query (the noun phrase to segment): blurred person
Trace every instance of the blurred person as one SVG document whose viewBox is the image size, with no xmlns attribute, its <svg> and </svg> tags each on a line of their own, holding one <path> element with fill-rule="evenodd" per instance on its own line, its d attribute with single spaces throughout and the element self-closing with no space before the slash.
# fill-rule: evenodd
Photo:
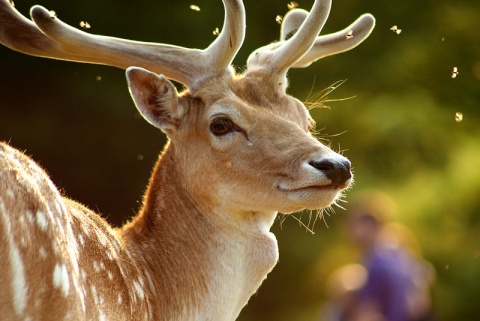
<svg viewBox="0 0 480 321">
<path fill-rule="evenodd" d="M 367 191 L 358 195 L 350 208 L 349 217 L 348 232 L 352 242 L 360 248 L 363 254 L 363 264 L 366 270 L 366 281 L 364 286 L 356 292 L 353 307 L 348 321 L 370 321 L 374 320 L 395 321 L 419 321 L 433 320 L 431 311 L 430 286 L 433 281 L 433 269 L 421 258 L 420 249 L 412 233 L 404 226 L 397 223 L 386 223 L 395 211 L 395 205 L 392 199 L 384 193 L 376 191 Z"/>
<path fill-rule="evenodd" d="M 435 280 L 435 270 L 432 264 L 424 259 L 421 253 L 421 249 L 412 231 L 404 225 L 399 223 L 394 222 L 385 224 L 379 234 L 380 243 L 386 247 L 396 250 L 402 259 L 403 264 L 403 268 L 407 275 L 410 283 L 407 299 L 407 304 L 410 320 L 415 321 L 431 321 L 436 320 L 432 307 L 431 288 Z"/>
</svg>

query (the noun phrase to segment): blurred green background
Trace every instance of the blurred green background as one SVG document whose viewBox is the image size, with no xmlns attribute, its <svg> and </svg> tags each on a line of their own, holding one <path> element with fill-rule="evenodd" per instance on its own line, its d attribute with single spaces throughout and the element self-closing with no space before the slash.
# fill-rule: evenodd
<svg viewBox="0 0 480 321">
<path fill-rule="evenodd" d="M 348 195 L 366 188 L 386 190 L 396 201 L 399 209 L 396 219 L 412 228 L 423 249 L 423 255 L 436 267 L 437 279 L 433 292 L 436 310 L 441 320 L 479 320 L 480 285 L 480 0 L 430 0 L 416 1 L 346 0 L 333 2 L 332 12 L 323 32 L 327 33 L 342 29 L 362 13 L 370 12 L 377 18 L 377 25 L 372 35 L 359 47 L 347 53 L 326 58 L 305 69 L 291 70 L 289 93 L 302 100 L 339 80 L 349 80 L 330 95 L 330 99 L 355 98 L 328 103 L 331 109 L 316 109 L 311 112 L 322 134 L 331 135 L 333 149 L 342 150 L 353 164 L 357 182 Z M 113 224 L 118 225 L 130 218 L 137 210 L 152 167 L 165 142 L 165 136 L 141 119 L 129 96 L 123 71 L 110 67 L 63 62 L 31 57 L 0 47 L 0 138 L 27 152 L 49 172 L 55 183 L 71 197 L 102 213 Z M 240 316 L 239 320 L 314 320 L 326 298 L 325 280 L 336 267 L 358 259 L 358 255 L 345 240 L 346 211 L 337 208 L 336 213 L 310 223 L 308 213 L 295 214 L 316 233 L 311 233 L 291 216 L 281 216 L 272 228 L 279 241 L 280 261 Z M 146 41 L 163 42 L 204 49 L 214 39 L 213 30 L 223 24 L 223 8 L 221 1 L 204 0 L 186 1 L 104 0 L 100 1 L 16 0 L 16 8 L 26 15 L 31 6 L 38 3 L 55 10 L 60 19 L 76 27 L 84 20 L 91 25 L 89 32 Z M 258 47 L 277 39 L 279 30 L 275 16 L 286 14 L 288 1 L 246 0 L 247 26 L 246 40 L 234 63 L 239 68 L 243 67 L 249 54 Z M 308 10 L 314 1 L 301 0 L 299 5 Z M 393 33 L 389 28 L 395 24 L 403 31 L 399 34 Z M 460 72 L 454 80 L 450 77 L 454 66 Z M 464 114 L 461 123 L 454 120 L 457 112 Z M 190 10 L 190 4 L 198 5 L 200 11 Z"/>
</svg>

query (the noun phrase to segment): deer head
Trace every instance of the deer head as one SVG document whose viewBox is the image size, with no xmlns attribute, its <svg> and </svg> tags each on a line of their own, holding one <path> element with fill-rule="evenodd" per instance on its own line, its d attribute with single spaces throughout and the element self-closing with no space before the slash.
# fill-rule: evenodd
<svg viewBox="0 0 480 321">
<path fill-rule="evenodd" d="M 248 59 L 246 73 L 236 74 L 231 64 L 245 37 L 245 14 L 243 4 L 240 0 L 225 0 L 225 21 L 222 31 L 216 40 L 205 50 L 189 49 L 171 45 L 146 43 L 88 34 L 66 25 L 40 5 L 31 9 L 32 22 L 21 16 L 6 0 L 1 2 L 2 30 L 0 34 L 0 41 L 8 47 L 28 54 L 57 59 L 110 65 L 126 69 L 130 91 L 139 110 L 150 123 L 164 131 L 175 146 L 189 146 L 177 152 L 183 161 L 182 173 L 191 178 L 192 190 L 203 191 L 202 186 L 210 186 L 208 203 L 220 202 L 239 210 L 292 212 L 306 208 L 313 209 L 329 206 L 350 182 L 350 164 L 345 158 L 333 152 L 311 136 L 309 130 L 313 122 L 303 104 L 298 100 L 286 94 L 287 84 L 286 74 L 290 68 L 304 67 L 323 57 L 351 49 L 363 41 L 374 27 L 374 18 L 367 13 L 345 29 L 332 35 L 318 36 L 330 12 L 331 1 L 316 1 L 310 13 L 301 9 L 291 10 L 284 19 L 280 41 L 258 49 Z M 168 78 L 184 84 L 188 89 L 179 95 Z M 216 168 L 205 176 L 205 167 Z M 347 37 L 347 32 L 352 32 L 353 37 Z"/>
<path fill-rule="evenodd" d="M 142 209 L 135 219 L 117 232 L 98 228 L 98 233 L 116 234 L 128 253 L 142 253 L 129 258 L 131 266 L 141 265 L 142 260 L 147 260 L 153 277 L 150 292 L 174 290 L 180 293 L 151 304 L 150 309 L 165 319 L 179 317 L 208 319 L 206 310 L 215 315 L 224 315 L 226 319 L 234 318 L 277 261 L 276 241 L 269 231 L 277 212 L 288 213 L 305 209 L 318 209 L 330 206 L 352 181 L 349 161 L 315 139 L 310 132 L 314 123 L 303 103 L 287 93 L 287 73 L 290 68 L 306 67 L 320 58 L 351 49 L 367 38 L 374 26 L 374 18 L 368 14 L 362 16 L 344 30 L 323 37 L 319 34 L 330 12 L 331 0 L 316 0 L 310 12 L 299 9 L 292 10 L 284 17 L 280 41 L 258 49 L 249 56 L 246 72 L 239 74 L 230 66 L 245 37 L 245 13 L 242 0 L 224 0 L 225 19 L 222 31 L 213 43 L 204 50 L 191 49 L 165 44 L 139 42 L 85 33 L 65 24 L 43 7 L 35 5 L 31 10 L 31 21 L 25 18 L 6 0 L 0 0 L 0 42 L 13 49 L 31 55 L 56 59 L 108 65 L 126 69 L 129 89 L 138 109 L 147 121 L 164 132 L 170 140 L 154 170 Z M 189 312 L 178 306 L 183 298 L 181 293 L 195 293 Z M 210 296 L 199 290 L 198 285 L 223 289 L 224 295 Z M 167 273 L 171 283 L 156 281 L 160 271 Z M 170 79 L 184 84 L 187 88 L 179 94 Z M 171 261 L 173 253 L 188 253 L 178 259 Z M 156 248 L 141 247 L 156 240 Z M 177 281 L 192 278 L 191 284 Z M 65 208 L 75 207 L 70 201 Z M 137 289 L 138 283 L 130 287 Z"/>
</svg>

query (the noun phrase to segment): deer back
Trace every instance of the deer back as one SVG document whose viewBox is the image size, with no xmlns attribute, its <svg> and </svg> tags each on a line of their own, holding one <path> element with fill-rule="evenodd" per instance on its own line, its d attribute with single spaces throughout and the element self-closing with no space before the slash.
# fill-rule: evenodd
<svg viewBox="0 0 480 321">
<path fill-rule="evenodd" d="M 126 265 L 121 262 L 134 262 L 123 248 L 118 234 L 99 216 L 85 207 L 69 199 L 62 197 L 45 172 L 33 161 L 22 153 L 4 144 L 0 144 L 0 228 L 1 232 L 0 253 L 2 253 L 0 282 L 3 286 L 0 295 L 0 316 L 10 316 L 10 320 L 91 320 L 96 319 L 127 320 L 134 316 L 139 320 L 152 318 L 145 300 L 150 291 L 151 277 L 145 270 L 138 269 L 134 264 Z"/>
</svg>

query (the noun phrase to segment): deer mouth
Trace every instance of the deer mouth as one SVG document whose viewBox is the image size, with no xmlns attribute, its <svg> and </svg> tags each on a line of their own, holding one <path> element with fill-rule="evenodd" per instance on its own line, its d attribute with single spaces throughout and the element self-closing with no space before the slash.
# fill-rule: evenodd
<svg viewBox="0 0 480 321">
<path fill-rule="evenodd" d="M 303 192 L 314 191 L 312 192 L 319 191 L 340 191 L 345 189 L 350 186 L 350 181 L 349 181 L 342 184 L 331 184 L 333 183 L 322 185 L 313 185 L 289 187 L 280 185 L 276 187 L 278 191 L 290 193 L 291 192 Z"/>
<path fill-rule="evenodd" d="M 284 213 L 289 213 L 305 209 L 319 209 L 331 206 L 342 193 L 343 190 L 349 186 L 349 184 L 339 185 L 340 184 L 328 184 L 318 185 L 290 186 L 285 186 L 279 185 L 277 188 L 278 192 L 285 200 L 290 207 L 288 211 L 279 210 Z"/>
</svg>

